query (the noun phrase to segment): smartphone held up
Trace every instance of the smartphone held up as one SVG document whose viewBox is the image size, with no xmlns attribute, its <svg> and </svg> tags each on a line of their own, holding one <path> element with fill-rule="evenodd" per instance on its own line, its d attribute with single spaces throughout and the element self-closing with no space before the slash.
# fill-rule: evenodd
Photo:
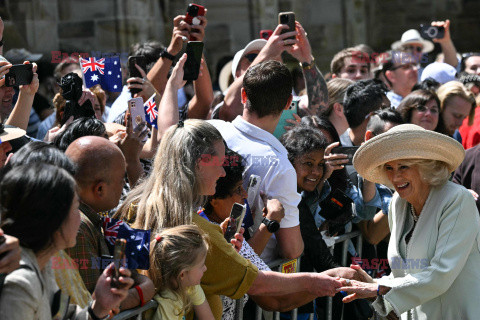
<svg viewBox="0 0 480 320">
<path fill-rule="evenodd" d="M 119 281 L 120 273 L 119 269 L 123 265 L 124 261 L 126 245 L 126 240 L 124 239 L 118 238 L 115 240 L 114 255 L 114 276 L 112 279 L 111 286 L 117 288 L 119 288 L 121 285 Z"/>
<path fill-rule="evenodd" d="M 282 34 L 296 30 L 295 23 L 295 13 L 293 12 L 280 12 L 278 16 L 278 23 L 280 24 L 284 24 L 288 26 L 288 29 L 283 29 L 280 34 Z M 285 39 L 295 39 L 295 35 L 287 38 Z"/>
<path fill-rule="evenodd" d="M 186 49 L 187 59 L 184 66 L 184 76 L 183 80 L 190 81 L 198 80 L 197 79 L 199 75 L 202 56 L 203 53 L 204 43 L 200 41 L 188 41 Z"/>
<path fill-rule="evenodd" d="M 205 7 L 202 6 L 197 4 L 191 3 L 190 3 L 187 8 L 186 16 L 184 21 L 188 24 L 191 25 L 199 25 L 201 24 L 201 20 L 197 18 L 200 16 L 204 16 L 205 14 Z M 196 40 L 195 39 L 195 38 L 191 36 L 190 37 L 190 41 Z M 195 32 L 192 28 L 191 32 Z"/>
</svg>

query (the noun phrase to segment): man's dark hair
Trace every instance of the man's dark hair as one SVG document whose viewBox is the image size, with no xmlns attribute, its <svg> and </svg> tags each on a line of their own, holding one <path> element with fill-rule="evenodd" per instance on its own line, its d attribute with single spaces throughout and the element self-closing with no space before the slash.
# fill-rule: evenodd
<svg viewBox="0 0 480 320">
<path fill-rule="evenodd" d="M 34 141 L 27 144 L 14 153 L 14 154 L 5 166 L 5 171 L 7 171 L 14 167 L 22 165 L 38 163 L 47 163 L 64 169 L 73 176 L 75 174 L 76 168 L 72 161 L 61 151 L 53 145 L 40 141 Z"/>
<path fill-rule="evenodd" d="M 129 56 L 137 56 L 141 55 L 146 57 L 146 68 L 145 72 L 148 73 L 153 66 L 160 57 L 161 52 L 164 50 L 164 46 L 158 41 L 151 40 L 141 43 L 136 43 L 132 45 L 130 51 Z"/>
<path fill-rule="evenodd" d="M 386 124 L 389 123 L 396 125 L 404 124 L 404 122 L 400 113 L 393 109 L 382 109 L 377 111 L 371 116 L 367 126 L 367 130 L 371 131 L 374 136 L 384 133 Z"/>
<path fill-rule="evenodd" d="M 52 246 L 54 233 L 59 230 L 69 214 L 75 193 L 76 183 L 72 176 L 66 170 L 49 164 L 36 163 L 14 167 L 3 176 L 0 184 L 0 212 L 3 219 L 12 219 L 14 223 L 5 225 L 3 229 L 5 233 L 18 238 L 22 247 L 31 249 L 36 253 Z"/>
<path fill-rule="evenodd" d="M 382 108 L 382 103 L 387 89 L 381 81 L 374 79 L 370 79 L 368 80 L 360 80 L 348 87 L 345 96 L 343 104 L 344 108 L 344 113 L 350 128 L 355 128 L 362 124 L 368 114 L 381 108 Z"/>
<path fill-rule="evenodd" d="M 251 112 L 255 112 L 259 118 L 271 115 L 279 115 L 285 107 L 292 93 L 293 83 L 292 77 L 289 70 L 284 64 L 277 61 L 270 60 L 253 66 L 248 69 L 244 76 L 243 83 L 243 87 L 247 96 L 247 101 L 246 108 Z"/>
<path fill-rule="evenodd" d="M 56 137 L 53 144 L 60 150 L 65 151 L 72 142 L 81 137 L 86 136 L 96 136 L 105 137 L 107 136 L 105 125 L 99 120 L 95 118 L 79 118 L 71 123 L 66 129 L 63 133 Z"/>
<path fill-rule="evenodd" d="M 298 158 L 305 154 L 315 151 L 324 151 L 328 144 L 326 139 L 323 133 L 319 130 L 312 127 L 302 126 L 298 126 L 288 131 L 280 137 L 280 141 L 287 151 L 289 160 L 293 165 Z"/>
<path fill-rule="evenodd" d="M 434 92 L 441 86 L 441 84 L 433 78 L 429 77 L 419 83 L 415 84 L 413 88 L 412 87 L 412 92 L 418 90 L 426 90 Z"/>
</svg>

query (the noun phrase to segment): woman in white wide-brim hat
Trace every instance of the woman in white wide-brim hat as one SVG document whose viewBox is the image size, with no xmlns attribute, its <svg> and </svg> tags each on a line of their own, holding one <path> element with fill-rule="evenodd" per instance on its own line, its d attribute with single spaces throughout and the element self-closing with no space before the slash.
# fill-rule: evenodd
<svg viewBox="0 0 480 320">
<path fill-rule="evenodd" d="M 350 281 L 348 286 L 338 289 L 346 291 L 349 295 L 344 298 L 344 303 L 359 298 L 378 297 L 372 305 L 380 315 L 385 316 L 392 312 L 403 319 L 477 319 L 480 313 L 480 304 L 477 299 L 480 294 L 480 218 L 472 195 L 463 187 L 448 181 L 450 174 L 464 159 L 464 148 L 452 138 L 411 124 L 399 125 L 368 141 L 356 152 L 353 162 L 358 173 L 367 180 L 388 185 L 396 190 L 388 214 L 391 235 L 388 250 L 388 258 L 392 271 L 390 275 L 376 280 L 369 278 L 369 282 Z"/>
</svg>

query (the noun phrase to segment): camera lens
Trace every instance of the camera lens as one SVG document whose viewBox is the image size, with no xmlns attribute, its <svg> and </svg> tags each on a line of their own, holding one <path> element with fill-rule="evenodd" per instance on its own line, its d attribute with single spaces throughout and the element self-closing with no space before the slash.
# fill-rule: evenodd
<svg viewBox="0 0 480 320">
<path fill-rule="evenodd" d="M 434 38 L 437 36 L 438 32 L 437 28 L 432 26 L 433 27 L 428 28 L 426 33 L 429 37 Z"/>
</svg>

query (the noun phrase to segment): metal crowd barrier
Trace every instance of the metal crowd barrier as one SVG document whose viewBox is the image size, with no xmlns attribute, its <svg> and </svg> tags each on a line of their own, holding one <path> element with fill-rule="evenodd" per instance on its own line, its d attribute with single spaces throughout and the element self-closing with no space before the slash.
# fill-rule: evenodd
<svg viewBox="0 0 480 320">
<path fill-rule="evenodd" d="M 136 317 L 137 320 L 141 320 L 143 312 L 144 312 L 150 309 L 156 308 L 159 304 L 155 301 L 153 300 L 149 300 L 144 306 L 123 311 L 114 317 L 113 316 L 113 320 L 125 320 L 130 319 Z"/>
<path fill-rule="evenodd" d="M 361 258 L 362 248 L 362 237 L 360 231 L 356 231 L 335 237 L 335 245 L 330 249 L 333 254 L 334 246 L 338 244 L 342 244 L 342 257 L 341 266 L 349 266 L 347 259 L 349 240 L 353 239 L 358 237 L 355 248 L 358 254 Z M 125 320 L 137 317 L 136 320 L 141 320 L 143 312 L 158 307 L 157 301 L 151 300 L 142 307 L 139 307 L 127 310 L 120 313 L 113 318 L 113 320 Z M 275 320 L 280 320 L 280 312 L 272 312 L 263 310 L 257 305 L 256 310 L 255 320 L 262 320 L 262 314 L 266 320 L 272 319 Z M 235 320 L 243 320 L 243 298 L 236 300 L 236 311 Z M 269 267 L 274 271 L 281 271 L 282 265 L 290 260 L 278 259 L 269 263 Z M 332 298 L 329 296 L 327 307 L 327 320 L 332 320 Z M 298 310 L 296 309 L 290 311 L 291 316 L 291 320 L 297 320 Z M 297 271 L 300 267 L 301 257 L 297 259 Z M 311 312 L 309 319 L 313 320 L 315 315 Z"/>
<path fill-rule="evenodd" d="M 355 248 L 357 253 L 361 258 L 362 250 L 362 236 L 360 231 L 356 231 L 335 237 L 335 245 L 331 249 L 332 254 L 336 244 L 342 244 L 342 255 L 341 266 L 350 266 L 347 260 L 348 252 L 349 240 L 357 238 Z M 275 320 L 280 320 L 280 312 L 272 312 L 263 310 L 257 305 L 256 309 L 255 320 L 262 320 L 262 314 L 266 320 L 272 319 Z M 243 298 L 236 300 L 236 309 L 235 320 L 243 320 Z M 291 260 L 285 260 L 279 259 L 267 264 L 274 271 L 280 271 L 282 265 Z M 327 320 L 332 320 L 332 298 L 329 296 L 327 306 Z M 297 320 L 298 310 L 296 309 L 290 311 L 291 316 L 291 320 Z M 297 271 L 300 268 L 301 256 L 297 260 Z M 312 312 L 309 317 L 310 320 L 314 320 L 314 315 Z"/>
</svg>

